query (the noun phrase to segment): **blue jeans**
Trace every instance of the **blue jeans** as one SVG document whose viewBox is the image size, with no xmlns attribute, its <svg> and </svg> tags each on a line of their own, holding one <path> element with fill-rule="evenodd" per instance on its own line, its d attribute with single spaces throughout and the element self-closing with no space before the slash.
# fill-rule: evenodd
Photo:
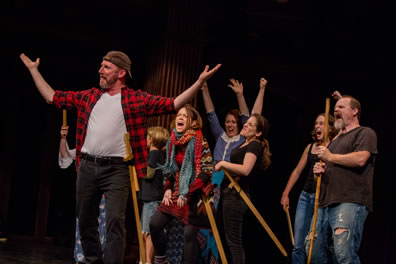
<svg viewBox="0 0 396 264">
<path fill-rule="evenodd" d="M 150 234 L 150 230 L 149 225 L 151 218 L 155 213 L 157 208 L 161 202 L 162 201 L 143 201 L 143 207 L 141 217 L 141 225 L 142 233 Z"/>
<path fill-rule="evenodd" d="M 364 223 L 368 214 L 367 208 L 363 205 L 355 203 L 341 203 L 331 206 L 318 209 L 317 221 L 314 242 L 312 250 L 311 263 L 317 263 L 324 264 L 328 263 L 329 259 L 333 259 L 337 264 L 349 263 L 350 264 L 359 264 L 360 260 L 358 254 L 363 232 Z M 310 240 L 307 237 L 306 246 L 306 253 L 309 253 Z M 330 250 L 333 256 L 327 256 Z"/>
<path fill-rule="evenodd" d="M 310 194 L 304 191 L 302 191 L 299 197 L 295 216 L 294 227 L 294 241 L 295 243 L 292 250 L 292 264 L 306 264 L 305 244 L 305 240 L 310 228 L 311 223 L 314 211 L 315 193 Z"/>
</svg>

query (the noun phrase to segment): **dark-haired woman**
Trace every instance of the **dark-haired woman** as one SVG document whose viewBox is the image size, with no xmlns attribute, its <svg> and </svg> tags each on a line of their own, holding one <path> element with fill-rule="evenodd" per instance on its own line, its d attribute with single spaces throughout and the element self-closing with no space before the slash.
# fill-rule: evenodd
<svg viewBox="0 0 396 264">
<path fill-rule="evenodd" d="M 236 96 L 238 103 L 239 109 L 229 109 L 225 117 L 224 129 L 221 125 L 216 114 L 214 105 L 211 98 L 207 84 L 206 82 L 201 89 L 204 103 L 210 128 L 215 141 L 215 146 L 213 152 L 214 165 L 221 160 L 230 161 L 230 154 L 232 150 L 242 144 L 246 140 L 240 133 L 241 130 L 244 124 L 249 118 L 249 111 L 243 93 L 244 88 L 242 83 L 235 79 L 230 79 L 230 84 L 227 86 L 232 89 Z M 207 249 L 202 252 L 203 257 L 205 262 L 216 263 L 219 261 L 219 255 L 213 234 L 204 229 L 201 232 L 206 238 L 205 244 L 207 245 Z M 252 111 L 253 114 L 262 112 L 265 89 L 267 84 L 267 80 L 261 77 L 259 83 L 260 88 L 255 102 Z M 220 186 L 224 178 L 224 174 L 221 170 L 220 172 L 214 172 L 212 176 L 212 183 L 218 186 L 214 190 L 213 202 L 217 213 L 217 207 L 219 206 L 220 192 Z M 220 211 L 216 217 L 221 222 L 222 215 Z M 221 229 L 219 230 L 223 233 Z"/>
<path fill-rule="evenodd" d="M 235 92 L 238 101 L 239 109 L 232 109 L 228 111 L 225 118 L 224 129 L 221 126 L 215 111 L 215 108 L 212 101 L 207 84 L 206 82 L 201 89 L 210 127 L 213 135 L 216 141 L 216 143 L 213 154 L 214 162 L 215 163 L 221 160 L 230 161 L 230 154 L 233 149 L 241 144 L 245 141 L 244 137 L 239 135 L 244 123 L 245 123 L 249 117 L 249 110 L 245 101 L 243 93 L 243 84 L 237 80 L 233 79 L 230 79 L 231 84 L 227 85 Z M 261 77 L 260 82 L 260 89 L 252 110 L 252 114 L 262 112 L 265 89 L 268 81 Z"/>
<path fill-rule="evenodd" d="M 334 117 L 329 114 L 329 130 L 327 142 L 324 142 L 325 114 L 321 113 L 316 118 L 313 131 L 311 132 L 314 142 L 307 145 L 297 165 L 290 175 L 286 186 L 282 194 L 281 201 L 284 211 L 289 207 L 289 194 L 295 184 L 304 170 L 305 170 L 303 189 L 300 194 L 295 215 L 294 228 L 294 243 L 292 251 L 292 264 L 306 263 L 305 244 L 305 239 L 308 234 L 314 211 L 316 184 L 314 179 L 313 168 L 314 164 L 320 160 L 317 158 L 318 147 L 323 144 L 328 145 L 331 140 L 335 137 L 338 132 L 334 126 Z"/>
<path fill-rule="evenodd" d="M 230 162 L 224 161 L 219 161 L 215 166 L 215 170 L 227 169 L 230 173 L 232 177 L 239 178 L 238 183 L 247 195 L 249 195 L 249 178 L 258 173 L 262 169 L 267 169 L 271 162 L 271 154 L 269 148 L 269 144 L 266 138 L 269 128 L 269 123 L 262 115 L 254 114 L 247 120 L 240 134 L 247 140 L 238 147 L 232 150 L 230 157 Z M 226 177 L 222 184 L 221 191 L 223 222 L 227 246 L 230 252 L 233 264 L 245 263 L 245 257 L 242 239 L 242 229 L 244 216 L 249 208 L 236 190 L 228 188 L 230 181 Z"/>
</svg>

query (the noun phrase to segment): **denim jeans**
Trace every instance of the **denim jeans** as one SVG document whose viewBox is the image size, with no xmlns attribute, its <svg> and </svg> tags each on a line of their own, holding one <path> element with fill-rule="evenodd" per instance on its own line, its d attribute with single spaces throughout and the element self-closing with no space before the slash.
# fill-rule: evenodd
<svg viewBox="0 0 396 264">
<path fill-rule="evenodd" d="M 141 225 L 142 233 L 150 234 L 150 231 L 149 224 L 152 217 L 155 213 L 157 208 L 161 202 L 162 201 L 143 201 L 143 207 L 141 217 Z"/>
<path fill-rule="evenodd" d="M 318 209 L 317 220 L 314 242 L 312 250 L 311 263 L 325 264 L 329 262 L 329 259 L 333 259 L 337 264 L 342 264 L 347 263 L 352 264 L 356 264 L 360 263 L 358 252 L 362 237 L 364 223 L 368 214 L 367 208 L 363 205 L 355 203 L 341 203 L 327 207 Z M 306 253 L 309 253 L 310 240 L 307 237 L 306 246 Z M 328 256 L 329 250 L 335 255 L 333 256 Z"/>
<path fill-rule="evenodd" d="M 314 211 L 315 193 L 310 194 L 304 191 L 302 191 L 299 197 L 295 216 L 294 227 L 294 241 L 295 243 L 292 250 L 292 264 L 306 264 L 305 244 L 305 240 L 310 228 L 311 223 Z"/>
</svg>

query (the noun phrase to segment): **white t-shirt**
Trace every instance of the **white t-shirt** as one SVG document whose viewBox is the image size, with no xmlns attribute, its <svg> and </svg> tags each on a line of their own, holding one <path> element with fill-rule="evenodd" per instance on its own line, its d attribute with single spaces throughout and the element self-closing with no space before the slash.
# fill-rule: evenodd
<svg viewBox="0 0 396 264">
<path fill-rule="evenodd" d="M 82 153 L 86 153 L 97 156 L 113 156 L 124 157 L 126 154 L 124 139 L 124 134 L 127 132 L 126 129 L 125 121 L 121 105 L 121 93 L 111 96 L 107 93 L 103 93 L 101 97 L 97 102 L 91 112 L 88 123 L 86 138 L 81 150 Z"/>
</svg>

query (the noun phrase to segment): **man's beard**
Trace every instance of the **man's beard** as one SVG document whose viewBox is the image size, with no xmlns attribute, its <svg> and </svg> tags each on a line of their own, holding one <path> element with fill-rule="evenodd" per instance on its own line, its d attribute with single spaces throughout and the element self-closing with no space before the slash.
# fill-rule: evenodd
<svg viewBox="0 0 396 264">
<path fill-rule="evenodd" d="M 117 79 L 118 78 L 114 77 L 109 79 L 108 80 L 103 78 L 103 80 L 102 78 L 103 82 L 100 81 L 100 87 L 103 89 L 107 89 L 111 87 L 117 80 Z"/>
<path fill-rule="evenodd" d="M 345 124 L 343 120 L 341 119 L 337 119 L 334 124 L 334 127 L 338 130 L 340 130 L 344 128 L 345 126 Z"/>
</svg>

